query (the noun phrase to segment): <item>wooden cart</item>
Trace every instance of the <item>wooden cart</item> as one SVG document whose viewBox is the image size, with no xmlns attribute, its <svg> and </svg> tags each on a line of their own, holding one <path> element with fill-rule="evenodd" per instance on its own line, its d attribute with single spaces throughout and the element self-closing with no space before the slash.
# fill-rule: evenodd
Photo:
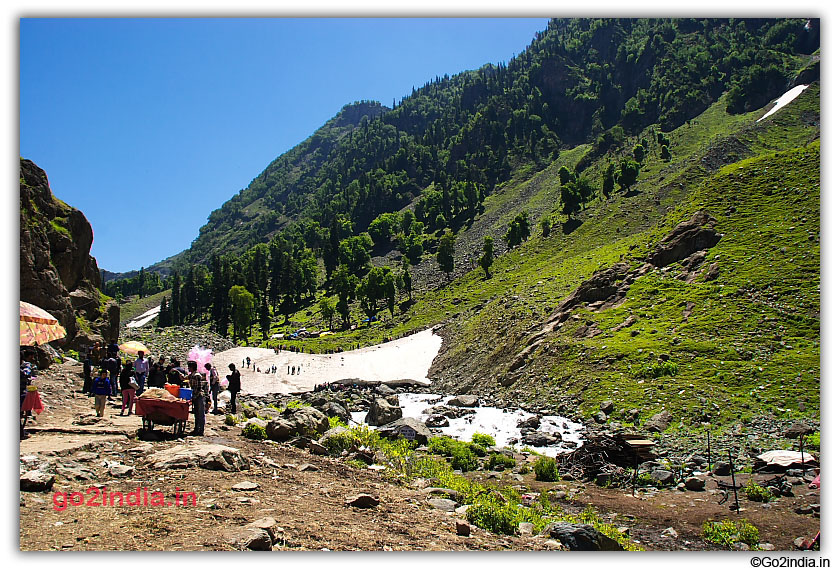
<svg viewBox="0 0 840 570">
<path fill-rule="evenodd" d="M 152 431 L 156 425 L 169 426 L 173 426 L 173 432 L 176 436 L 185 434 L 186 425 L 189 415 L 189 410 L 190 402 L 183 400 L 174 400 L 170 401 L 157 399 L 145 399 L 141 397 L 136 400 L 136 413 L 143 418 L 143 428 L 148 431 Z"/>
</svg>

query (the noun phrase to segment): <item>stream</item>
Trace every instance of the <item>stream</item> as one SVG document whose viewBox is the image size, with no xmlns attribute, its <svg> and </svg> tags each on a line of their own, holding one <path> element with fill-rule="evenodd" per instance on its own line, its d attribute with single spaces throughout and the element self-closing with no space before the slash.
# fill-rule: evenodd
<svg viewBox="0 0 840 570">
<path fill-rule="evenodd" d="M 469 441 L 474 433 L 482 433 L 492 435 L 496 441 L 497 446 L 502 447 L 510 445 L 517 449 L 527 447 L 545 455 L 552 456 L 569 451 L 580 445 L 580 432 L 582 425 L 561 416 L 542 416 L 535 431 L 555 435 L 560 435 L 562 439 L 553 444 L 540 446 L 521 442 L 522 432 L 516 425 L 536 415 L 520 409 L 505 409 L 488 406 L 480 406 L 473 408 L 452 408 L 456 410 L 474 410 L 476 413 L 469 413 L 459 418 L 449 418 L 449 426 L 434 429 L 433 433 L 443 434 L 459 440 Z M 452 397 L 429 393 L 399 393 L 399 399 L 404 417 L 418 418 L 422 423 L 430 416 L 423 411 L 436 406 L 442 406 Z M 351 413 L 353 419 L 356 423 L 364 424 L 365 411 Z"/>
</svg>

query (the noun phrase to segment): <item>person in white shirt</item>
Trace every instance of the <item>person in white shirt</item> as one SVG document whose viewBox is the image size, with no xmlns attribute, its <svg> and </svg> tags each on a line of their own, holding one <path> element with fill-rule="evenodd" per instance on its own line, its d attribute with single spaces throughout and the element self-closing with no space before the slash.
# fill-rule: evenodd
<svg viewBox="0 0 840 570">
<path fill-rule="evenodd" d="M 137 394 L 141 394 L 144 390 L 145 381 L 149 371 L 149 360 L 145 358 L 144 351 L 138 351 L 138 357 L 134 363 L 135 377 L 138 385 Z"/>
</svg>

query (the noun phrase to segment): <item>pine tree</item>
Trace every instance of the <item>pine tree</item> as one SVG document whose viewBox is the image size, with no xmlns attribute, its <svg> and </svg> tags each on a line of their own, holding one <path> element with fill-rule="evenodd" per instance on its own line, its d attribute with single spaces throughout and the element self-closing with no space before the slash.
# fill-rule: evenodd
<svg viewBox="0 0 840 570">
<path fill-rule="evenodd" d="M 182 324 L 182 315 L 180 302 L 181 300 L 181 279 L 176 269 L 172 271 L 172 287 L 170 311 L 171 311 L 171 323 L 174 325 L 178 325 Z"/>
<path fill-rule="evenodd" d="M 493 262 L 494 256 L 494 240 L 490 235 L 484 237 L 483 254 L 479 260 L 479 264 L 485 272 L 485 275 L 489 280 L 490 274 L 489 270 Z"/>
<path fill-rule="evenodd" d="M 437 259 L 440 269 L 446 273 L 448 279 L 454 268 L 454 252 L 455 236 L 451 231 L 447 231 L 441 238 L 438 248 Z"/>
<path fill-rule="evenodd" d="M 158 326 L 163 328 L 171 326 L 171 314 L 170 309 L 167 302 L 167 298 L 163 296 L 161 303 L 159 315 L 158 320 Z"/>
</svg>

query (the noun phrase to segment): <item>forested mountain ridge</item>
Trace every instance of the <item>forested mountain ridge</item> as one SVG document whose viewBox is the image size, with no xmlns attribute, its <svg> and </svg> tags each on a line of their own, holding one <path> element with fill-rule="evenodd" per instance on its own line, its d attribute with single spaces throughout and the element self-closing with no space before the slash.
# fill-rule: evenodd
<svg viewBox="0 0 840 570">
<path fill-rule="evenodd" d="M 742 112 L 763 106 L 796 77 L 808 61 L 803 56 L 819 48 L 819 22 L 805 19 L 575 19 L 551 21 L 524 52 L 508 62 L 437 79 L 410 93 L 392 109 L 368 102 L 349 106 L 300 145 L 275 160 L 244 189 L 212 214 L 189 250 L 167 260 L 166 266 L 180 266 L 183 273 L 190 262 L 208 264 L 211 251 L 240 252 L 284 229 L 305 237 L 307 247 L 319 252 L 333 218 L 340 215 L 351 221 L 353 234 L 363 233 L 377 216 L 412 205 L 426 232 L 448 227 L 456 231 L 477 207 L 466 194 L 474 191 L 478 203 L 523 163 L 544 167 L 562 150 L 587 141 L 595 143 L 594 155 L 618 146 L 623 136 L 635 134 L 655 122 L 666 132 L 700 113 L 727 90 L 729 112 Z"/>
<path fill-rule="evenodd" d="M 251 346 L 287 344 L 317 352 L 371 344 L 436 324 L 445 342 L 429 376 L 443 393 L 478 393 L 510 405 L 530 403 L 590 416 L 606 398 L 615 403 L 619 420 L 637 424 L 666 408 L 678 421 L 695 427 L 713 417 L 720 427 L 772 413 L 786 417 L 819 417 L 819 208 L 820 114 L 819 49 L 808 52 L 819 25 L 806 21 L 630 21 L 624 35 L 621 20 L 606 23 L 614 38 L 646 37 L 645 44 L 658 44 L 654 31 L 676 30 L 684 47 L 680 61 L 705 60 L 692 46 L 709 44 L 709 38 L 733 37 L 732 49 L 714 67 L 730 65 L 724 88 L 710 80 L 702 92 L 651 118 L 676 122 L 635 125 L 665 84 L 691 86 L 682 67 L 657 81 L 653 62 L 648 84 L 635 77 L 635 100 L 641 115 L 620 111 L 603 131 L 587 117 L 568 118 L 569 129 L 553 132 L 541 118 L 539 133 L 517 122 L 516 92 L 545 69 L 532 45 L 517 78 L 499 94 L 482 99 L 481 90 L 520 64 L 494 67 L 437 80 L 338 139 L 321 167 L 301 176 L 277 206 L 291 222 L 243 253 L 212 247 L 209 267 L 192 263 L 168 280 L 160 323 L 202 322 Z M 694 219 L 706 220 L 720 241 L 673 263 L 656 260 L 655 249 L 682 224 Z M 760 120 L 772 102 L 794 84 L 810 84 L 796 99 L 766 120 Z M 575 26 L 597 27 L 592 21 L 553 22 L 546 34 L 561 36 Z M 335 334 L 302 340 L 278 339 L 303 327 Z M 246 192 L 258 212 L 268 205 L 263 196 Z M 504 168 L 477 166 L 491 152 Z M 589 36 L 586 57 L 597 57 L 599 43 Z M 387 121 L 403 121 L 401 128 L 424 130 L 415 137 Z M 295 194 L 298 188 L 321 181 L 311 193 Z M 382 133 L 395 133 L 396 153 L 391 147 Z M 136 292 L 138 280 L 130 280 L 122 294 Z M 566 89 L 570 106 L 581 93 Z M 594 105 L 591 97 L 579 97 L 578 105 Z M 364 147 L 363 163 L 350 161 Z M 743 58 L 745 67 L 730 67 Z"/>
</svg>

